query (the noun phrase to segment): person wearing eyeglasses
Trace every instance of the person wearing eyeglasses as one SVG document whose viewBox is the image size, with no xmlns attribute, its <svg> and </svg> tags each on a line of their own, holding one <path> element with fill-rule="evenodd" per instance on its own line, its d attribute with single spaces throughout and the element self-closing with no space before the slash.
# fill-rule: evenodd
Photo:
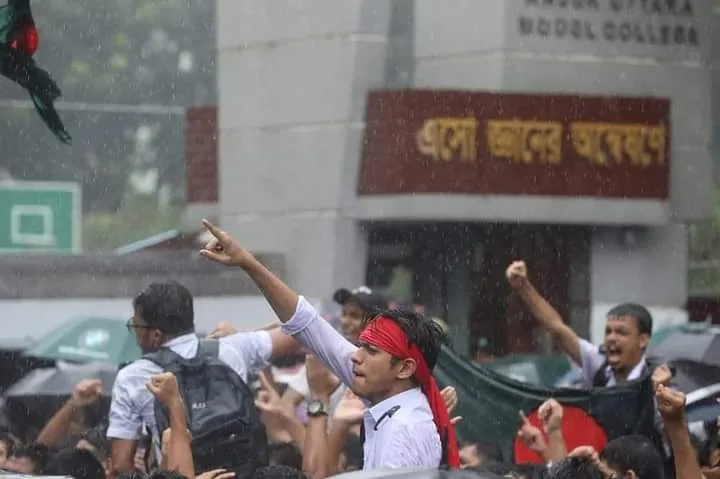
<svg viewBox="0 0 720 479">
<path fill-rule="evenodd" d="M 133 299 L 133 316 L 127 323 L 127 327 L 135 337 L 140 349 L 145 355 L 166 347 L 183 358 L 194 358 L 198 351 L 199 339 L 195 331 L 193 297 L 186 287 L 174 281 L 151 284 Z M 153 396 L 146 387 L 147 381 L 153 376 L 163 372 L 161 367 L 146 359 L 139 359 L 121 368 L 114 382 L 107 435 L 112 441 L 112 463 L 116 474 L 134 470 L 135 451 L 144 423 L 151 433 L 155 452 L 160 456 L 161 435 L 156 425 Z M 267 367 L 271 359 L 296 352 L 300 346 L 295 340 L 284 334 L 277 328 L 250 332 L 234 332 L 218 339 L 218 359 L 229 367 L 247 384 L 249 374 L 254 374 Z"/>
</svg>

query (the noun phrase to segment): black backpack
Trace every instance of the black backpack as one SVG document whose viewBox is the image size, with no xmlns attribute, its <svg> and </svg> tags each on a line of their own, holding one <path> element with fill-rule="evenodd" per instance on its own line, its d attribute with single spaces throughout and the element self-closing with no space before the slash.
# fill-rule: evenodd
<svg viewBox="0 0 720 479">
<path fill-rule="evenodd" d="M 155 352 L 146 354 L 142 357 L 175 374 L 186 407 L 188 427 L 192 435 L 191 445 L 196 473 L 221 468 L 235 471 L 238 477 L 251 477 L 256 468 L 269 465 L 266 433 L 254 403 L 254 395 L 246 383 L 226 364 L 218 359 L 219 345 L 218 340 L 200 339 L 197 354 L 194 358 L 184 358 L 165 347 Z M 154 410 L 157 427 L 160 435 L 169 425 L 168 413 L 159 401 L 154 401 Z"/>
</svg>

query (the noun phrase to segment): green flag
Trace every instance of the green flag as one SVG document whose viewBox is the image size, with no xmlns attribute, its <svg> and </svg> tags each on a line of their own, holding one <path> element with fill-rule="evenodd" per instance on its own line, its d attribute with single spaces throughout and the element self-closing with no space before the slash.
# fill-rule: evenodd
<svg viewBox="0 0 720 479">
<path fill-rule="evenodd" d="M 71 138 L 64 126 L 54 106 L 54 101 L 61 97 L 61 92 L 57 84 L 46 71 L 39 67 L 32 57 L 39 46 L 39 38 L 30 7 L 30 0 L 9 0 L 8 4 L 0 8 L 0 74 L 16 83 L 27 90 L 38 114 L 59 140 L 66 144 L 71 144 Z"/>
<path fill-rule="evenodd" d="M 503 452 L 505 459 L 521 462 L 534 462 L 532 453 L 524 449 L 516 439 L 518 428 L 520 424 L 519 411 L 523 411 L 534 425 L 540 424 L 536 411 L 541 403 L 552 397 L 564 406 L 563 431 L 568 449 L 581 445 L 589 444 L 601 449 L 607 441 L 626 434 L 644 434 L 657 442 L 659 438 L 654 425 L 654 405 L 651 383 L 649 377 L 620 386 L 586 390 L 545 388 L 519 382 L 497 373 L 487 368 L 470 364 L 445 347 L 434 371 L 436 379 L 444 386 L 452 385 L 457 391 L 459 402 L 455 415 L 464 417 L 457 427 L 460 439 L 498 444 Z"/>
</svg>

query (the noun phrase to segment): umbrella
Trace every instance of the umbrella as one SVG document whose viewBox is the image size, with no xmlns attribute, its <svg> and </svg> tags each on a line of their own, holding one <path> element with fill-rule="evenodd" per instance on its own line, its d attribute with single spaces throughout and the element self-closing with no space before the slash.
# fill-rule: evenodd
<svg viewBox="0 0 720 479">
<path fill-rule="evenodd" d="M 63 324 L 41 338 L 24 353 L 28 356 L 83 363 L 92 362 L 104 362 L 118 366 L 139 359 L 141 353 L 132 334 L 127 330 L 126 321 L 115 318 L 88 317 L 72 320 Z"/>
<path fill-rule="evenodd" d="M 669 366 L 674 369 L 674 373 L 672 381 L 673 386 L 686 394 L 716 384 L 720 383 L 720 366 L 686 359 L 677 359 L 668 361 Z"/>
<path fill-rule="evenodd" d="M 103 382 L 102 397 L 100 401 L 87 410 L 87 421 L 89 425 L 95 425 L 106 415 L 109 405 L 112 388 L 117 371 L 115 367 L 103 363 L 83 364 L 79 365 L 58 363 L 55 368 L 47 368 L 35 369 L 11 386 L 5 393 L 6 406 L 11 423 L 18 423 L 22 420 L 22 424 L 12 424 L 16 427 L 21 426 L 24 431 L 32 426 L 41 426 L 45 424 L 59 407 L 71 396 L 76 384 L 85 379 L 98 379 Z"/>
<path fill-rule="evenodd" d="M 46 368 L 36 369 L 32 371 L 10 387 L 5 394 L 6 399 L 21 397 L 67 397 L 71 395 L 76 384 L 85 379 L 100 379 L 103 383 L 103 395 L 110 397 L 112 390 L 112 386 L 117 372 L 116 368 L 102 363 L 76 365 L 59 363 L 56 368 Z"/>
<path fill-rule="evenodd" d="M 720 397 L 720 384 L 715 384 L 699 389 L 687 394 L 686 415 L 688 423 L 691 424 L 694 422 L 711 422 L 715 423 L 720 415 L 720 403 L 717 402 Z"/>
<path fill-rule="evenodd" d="M 679 325 L 675 325 L 663 328 L 657 331 L 653 331 L 648 347 L 651 351 L 655 347 L 661 343 L 671 335 L 683 330 L 687 328 L 687 325 L 683 324 Z"/>
<path fill-rule="evenodd" d="M 52 367 L 56 364 L 54 360 L 30 357 L 25 356 L 24 352 L 31 341 L 27 339 L 17 338 L 9 339 L 3 337 L 0 341 L 0 371 L 2 371 L 2 375 L 0 375 L 0 393 L 4 392 L 7 388 L 32 370 L 38 368 L 43 368 Z"/>
<path fill-rule="evenodd" d="M 661 341 L 657 343 L 649 349 L 649 353 L 653 356 L 664 358 L 666 360 L 683 359 L 690 360 L 712 364 L 720 365 L 720 331 L 716 328 L 710 328 L 682 327 L 666 335 Z"/>
</svg>

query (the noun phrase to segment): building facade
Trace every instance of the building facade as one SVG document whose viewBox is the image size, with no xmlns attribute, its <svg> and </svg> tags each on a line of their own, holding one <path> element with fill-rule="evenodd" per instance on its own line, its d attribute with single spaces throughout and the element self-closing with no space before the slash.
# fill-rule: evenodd
<svg viewBox="0 0 720 479">
<path fill-rule="evenodd" d="M 309 295 L 327 298 L 336 287 L 368 283 L 421 303 L 448 319 L 457 348 L 466 349 L 478 336 L 488 336 L 504 352 L 539 349 L 532 324 L 504 283 L 504 269 L 513 258 L 526 259 L 539 286 L 580 333 L 599 339 L 608 306 L 631 300 L 651 307 L 659 323 L 680 321 L 687 296 L 687 224 L 710 216 L 713 202 L 711 95 L 711 3 L 699 0 L 644 2 L 625 0 L 449 0 L 308 0 L 289 2 L 218 0 L 218 214 L 221 224 L 253 250 L 284 254 L 291 285 Z"/>
</svg>

